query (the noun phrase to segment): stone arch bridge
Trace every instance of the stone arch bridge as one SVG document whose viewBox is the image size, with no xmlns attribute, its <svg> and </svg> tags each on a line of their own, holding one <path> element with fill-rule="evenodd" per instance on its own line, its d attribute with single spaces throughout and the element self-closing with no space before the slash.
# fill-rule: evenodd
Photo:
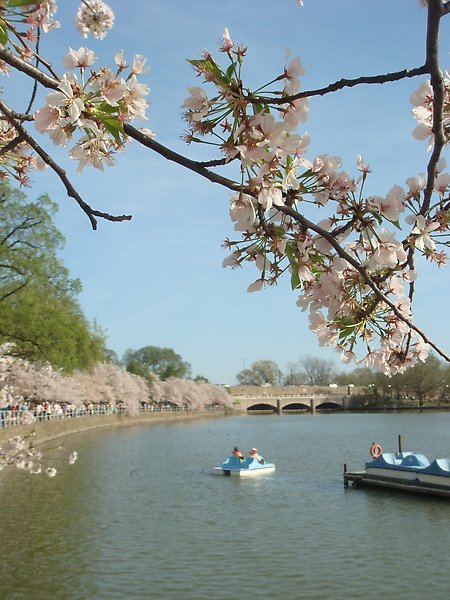
<svg viewBox="0 0 450 600">
<path fill-rule="evenodd" d="M 289 390 L 289 388 L 264 388 L 257 390 L 246 389 L 242 386 L 239 390 L 235 389 L 232 393 L 234 397 L 234 407 L 238 410 L 244 410 L 250 412 L 272 412 L 280 414 L 284 412 L 288 412 L 307 411 L 313 413 L 317 410 L 326 410 L 343 411 L 350 408 L 352 397 L 349 389 L 342 387 L 332 391 L 327 389 L 325 393 L 321 390 L 312 389 L 308 390 L 304 388 L 297 390 Z"/>
</svg>

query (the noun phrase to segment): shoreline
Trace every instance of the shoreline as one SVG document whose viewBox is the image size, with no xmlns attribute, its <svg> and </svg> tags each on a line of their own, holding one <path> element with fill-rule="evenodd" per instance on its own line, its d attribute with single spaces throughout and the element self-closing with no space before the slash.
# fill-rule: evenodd
<svg viewBox="0 0 450 600">
<path fill-rule="evenodd" d="M 236 414 L 240 411 L 219 410 L 215 411 L 175 412 L 150 412 L 137 415 L 120 414 L 108 415 L 93 415 L 63 419 L 38 422 L 0 429 L 0 442 L 17 436 L 33 438 L 33 445 L 37 445 L 63 437 L 87 431 L 105 428 L 144 424 L 151 425 L 173 421 L 189 421 L 195 419 L 215 418 Z"/>
</svg>

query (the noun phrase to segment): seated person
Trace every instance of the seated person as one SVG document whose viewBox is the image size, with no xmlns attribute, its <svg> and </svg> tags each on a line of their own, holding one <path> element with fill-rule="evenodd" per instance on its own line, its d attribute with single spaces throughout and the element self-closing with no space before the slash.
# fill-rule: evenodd
<svg viewBox="0 0 450 600">
<path fill-rule="evenodd" d="M 248 453 L 250 458 L 257 460 L 260 464 L 264 464 L 265 461 L 264 460 L 258 453 L 257 449 L 255 448 L 251 448 Z"/>
<path fill-rule="evenodd" d="M 238 457 L 242 463 L 244 459 L 244 458 L 243 454 L 237 446 L 233 447 L 232 456 Z"/>
</svg>

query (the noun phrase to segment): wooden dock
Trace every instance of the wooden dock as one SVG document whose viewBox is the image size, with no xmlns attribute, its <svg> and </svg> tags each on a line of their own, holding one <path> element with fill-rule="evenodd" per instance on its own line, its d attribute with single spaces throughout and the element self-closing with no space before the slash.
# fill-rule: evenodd
<svg viewBox="0 0 450 600">
<path fill-rule="evenodd" d="M 348 472 L 345 465 L 343 474 L 345 487 L 348 487 L 349 483 L 356 487 L 373 487 L 412 493 L 416 493 L 424 495 L 450 498 L 450 486 L 443 487 L 435 485 L 431 485 L 422 483 L 417 480 L 403 480 L 392 478 L 379 477 L 367 474 L 366 470 L 353 472 Z"/>
</svg>

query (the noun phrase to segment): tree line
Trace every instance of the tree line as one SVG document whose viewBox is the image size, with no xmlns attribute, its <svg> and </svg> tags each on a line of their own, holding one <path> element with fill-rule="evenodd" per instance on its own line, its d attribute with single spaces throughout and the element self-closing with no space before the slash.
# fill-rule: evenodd
<svg viewBox="0 0 450 600">
<path fill-rule="evenodd" d="M 66 241 L 53 222 L 58 206 L 45 194 L 33 201 L 28 200 L 24 193 L 11 187 L 7 181 L 2 181 L 0 187 L 0 345 L 7 345 L 9 354 L 37 365 L 49 364 L 68 375 L 77 370 L 91 370 L 100 362 L 112 363 L 125 368 L 129 373 L 140 376 L 150 384 L 154 379 L 165 380 L 172 378 L 191 378 L 191 365 L 172 349 L 149 346 L 136 350 L 128 349 L 120 361 L 115 352 L 106 347 L 104 331 L 96 324 L 88 322 L 78 302 L 78 296 L 82 288 L 80 280 L 71 278 L 59 255 Z M 205 382 L 206 378 L 199 375 L 194 379 Z"/>
<path fill-rule="evenodd" d="M 339 386 L 353 386 L 366 389 L 367 396 L 375 402 L 379 401 L 397 403 L 412 401 L 423 403 L 430 398 L 436 398 L 445 401 L 450 400 L 450 368 L 446 362 L 439 360 L 435 355 L 429 355 L 425 361 L 418 363 L 400 374 L 389 377 L 378 371 L 367 367 L 360 367 L 348 372 L 339 372 L 335 367 L 333 361 L 311 356 L 305 356 L 296 362 L 288 363 L 284 371 L 273 360 L 260 360 L 253 363 L 247 368 L 240 371 L 236 377 L 241 385 L 271 385 L 296 386 L 300 385 L 319 386 L 327 386 L 335 384 Z"/>
<path fill-rule="evenodd" d="M 70 373 L 77 369 L 88 369 L 105 357 L 105 333 L 94 323 L 89 323 L 85 317 L 78 301 L 81 285 L 79 280 L 71 278 L 59 255 L 64 245 L 65 239 L 52 221 L 58 207 L 46 194 L 30 202 L 24 193 L 12 188 L 7 181 L 1 181 L 0 189 L 0 344 L 12 343 L 11 351 L 17 356 L 38 364 L 49 363 Z"/>
</svg>

